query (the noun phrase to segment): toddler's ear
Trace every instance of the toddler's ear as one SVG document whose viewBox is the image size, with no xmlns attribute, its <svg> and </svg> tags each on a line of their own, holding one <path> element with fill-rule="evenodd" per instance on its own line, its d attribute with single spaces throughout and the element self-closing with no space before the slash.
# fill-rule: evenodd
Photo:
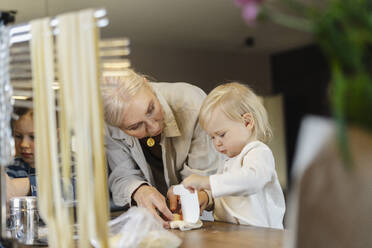
<svg viewBox="0 0 372 248">
<path fill-rule="evenodd" d="M 242 115 L 244 123 L 245 126 L 248 127 L 253 128 L 254 126 L 254 119 L 251 113 L 246 113 Z"/>
</svg>

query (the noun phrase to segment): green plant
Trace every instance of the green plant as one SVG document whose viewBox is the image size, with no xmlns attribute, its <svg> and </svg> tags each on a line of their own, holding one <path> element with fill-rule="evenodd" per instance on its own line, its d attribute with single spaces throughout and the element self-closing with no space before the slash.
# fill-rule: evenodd
<svg viewBox="0 0 372 248">
<path fill-rule="evenodd" d="M 331 70 L 330 96 L 332 113 L 338 125 L 339 142 L 346 165 L 351 166 L 352 160 L 348 147 L 348 141 L 346 127 L 352 125 L 360 127 L 372 133 L 372 79 L 372 0 L 329 0 L 306 2 L 302 0 L 279 0 L 275 1 L 255 0 L 236 0 L 237 5 L 241 6 L 243 10 L 243 18 L 250 24 L 254 23 L 258 17 L 266 18 L 286 26 L 308 32 L 312 32 L 316 41 L 320 46 L 327 57 Z M 281 3 L 280 8 L 275 8 L 275 3 Z"/>
</svg>

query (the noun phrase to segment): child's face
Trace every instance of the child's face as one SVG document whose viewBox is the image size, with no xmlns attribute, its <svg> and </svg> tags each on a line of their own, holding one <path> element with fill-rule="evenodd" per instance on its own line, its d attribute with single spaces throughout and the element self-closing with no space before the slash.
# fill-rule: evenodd
<svg viewBox="0 0 372 248">
<path fill-rule="evenodd" d="M 15 121 L 14 126 L 14 137 L 15 141 L 16 155 L 19 156 L 32 167 L 34 166 L 34 134 L 33 119 L 31 114 L 27 113 L 19 118 L 19 119 Z"/>
<path fill-rule="evenodd" d="M 210 120 L 207 127 L 207 132 L 212 138 L 215 147 L 217 151 L 226 155 L 231 158 L 234 157 L 240 153 L 246 144 L 256 139 L 252 133 L 254 125 L 253 121 L 250 114 L 243 115 L 241 121 L 236 121 L 229 118 L 218 108 L 213 111 L 213 112 Z"/>
</svg>

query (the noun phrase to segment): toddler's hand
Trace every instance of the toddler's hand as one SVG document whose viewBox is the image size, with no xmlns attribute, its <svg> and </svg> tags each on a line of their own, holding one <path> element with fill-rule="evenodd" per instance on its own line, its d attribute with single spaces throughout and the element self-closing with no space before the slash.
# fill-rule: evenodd
<svg viewBox="0 0 372 248">
<path fill-rule="evenodd" d="M 182 183 L 184 186 L 186 188 L 192 191 L 192 193 L 195 189 L 198 190 L 206 189 L 210 190 L 210 185 L 209 176 L 202 176 L 194 174 L 189 176 L 182 181 Z"/>
<path fill-rule="evenodd" d="M 198 192 L 198 198 L 200 210 L 200 214 L 201 216 L 203 212 L 207 206 L 209 202 L 208 194 L 203 190 L 199 191 Z"/>
</svg>

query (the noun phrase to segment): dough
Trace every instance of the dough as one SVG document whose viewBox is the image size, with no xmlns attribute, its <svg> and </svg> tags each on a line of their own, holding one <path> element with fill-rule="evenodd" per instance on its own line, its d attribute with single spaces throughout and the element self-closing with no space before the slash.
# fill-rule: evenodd
<svg viewBox="0 0 372 248">
<path fill-rule="evenodd" d="M 173 220 L 176 221 L 183 220 L 182 215 L 174 213 L 173 216 Z"/>
<path fill-rule="evenodd" d="M 188 231 L 186 230 L 196 229 L 202 227 L 203 224 L 201 220 L 197 220 L 199 221 L 195 223 L 188 223 L 182 220 L 175 220 L 170 222 L 170 226 L 172 229 L 176 229 L 178 228 L 182 231 Z"/>
</svg>

